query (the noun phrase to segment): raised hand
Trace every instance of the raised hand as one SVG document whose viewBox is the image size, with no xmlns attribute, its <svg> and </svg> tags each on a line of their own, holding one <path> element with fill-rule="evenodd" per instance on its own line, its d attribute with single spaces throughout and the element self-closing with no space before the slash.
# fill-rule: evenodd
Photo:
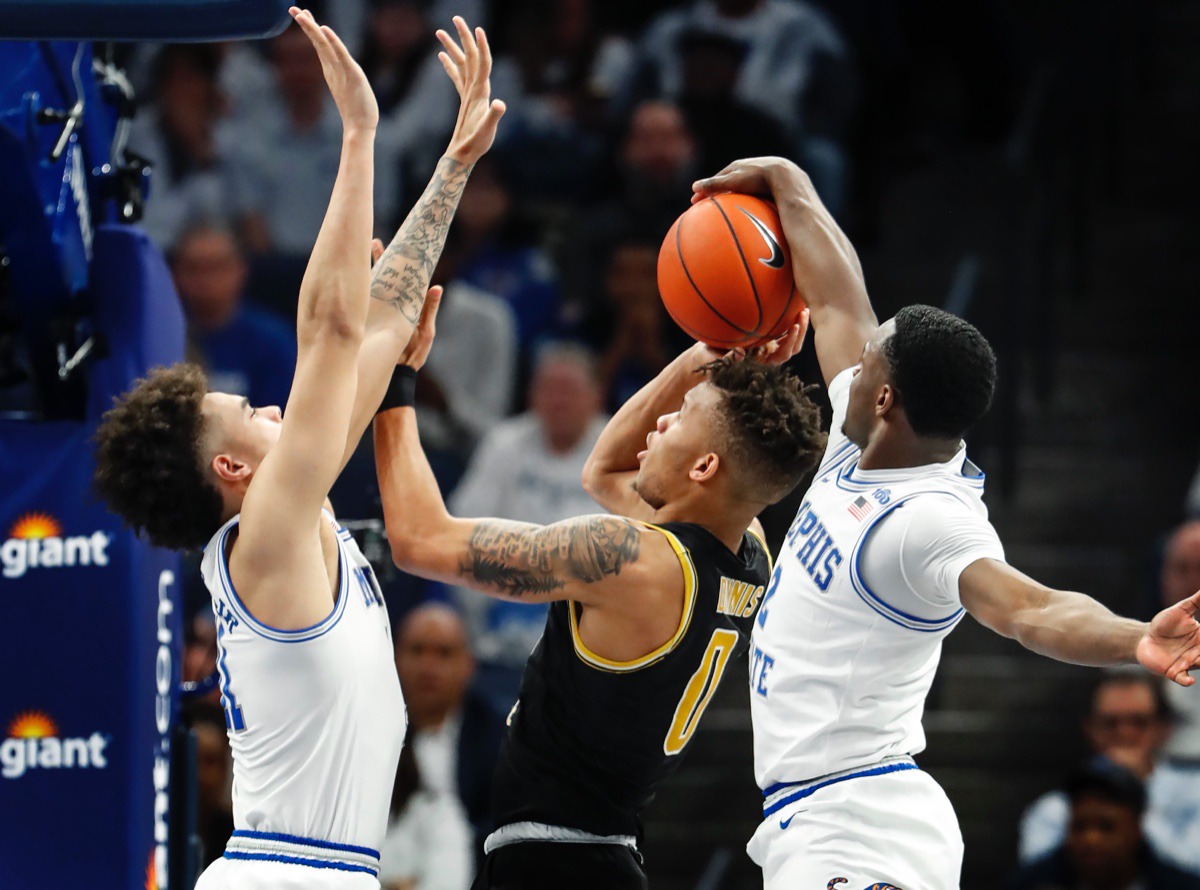
<svg viewBox="0 0 1200 890">
<path fill-rule="evenodd" d="M 324 76 L 338 109 L 345 131 L 375 132 L 379 121 L 379 111 L 375 96 L 364 72 L 332 29 L 318 24 L 310 11 L 291 6 L 289 12 L 313 44 L 321 63 Z"/>
<path fill-rule="evenodd" d="M 1200 663 L 1200 625 L 1196 618 L 1200 605 L 1200 592 L 1158 613 L 1151 622 L 1148 632 L 1142 637 L 1137 647 L 1137 657 L 1141 664 L 1156 674 L 1162 675 L 1182 686 L 1192 686 L 1196 681 L 1188 672 Z"/>
<path fill-rule="evenodd" d="M 462 17 L 456 16 L 453 20 L 458 36 L 458 41 L 441 29 L 435 33 L 445 49 L 437 56 L 453 82 L 460 97 L 460 109 L 447 156 L 466 165 L 473 164 L 488 151 L 494 140 L 498 124 L 506 109 L 504 102 L 490 99 L 491 52 L 484 29 L 478 27 L 471 31 Z"/>
<path fill-rule="evenodd" d="M 810 312 L 806 307 L 801 313 L 797 322 L 779 337 L 761 346 L 753 348 L 749 354 L 752 359 L 764 365 L 782 365 L 800 352 L 808 332 Z"/>
</svg>

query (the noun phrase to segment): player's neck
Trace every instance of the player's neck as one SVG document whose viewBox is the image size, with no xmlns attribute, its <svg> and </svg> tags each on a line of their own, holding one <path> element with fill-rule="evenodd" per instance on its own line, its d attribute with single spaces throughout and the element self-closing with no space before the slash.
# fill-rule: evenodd
<svg viewBox="0 0 1200 890">
<path fill-rule="evenodd" d="M 699 525 L 719 540 L 733 553 L 738 553 L 745 532 L 759 511 L 749 504 L 739 504 L 735 506 L 725 503 L 711 506 L 692 502 L 682 502 L 678 504 L 668 504 L 658 510 L 654 518 L 655 523 L 683 522 Z"/>
<path fill-rule="evenodd" d="M 936 439 L 917 436 L 908 432 L 895 431 L 883 434 L 872 438 L 862 452 L 858 465 L 863 470 L 906 468 L 946 462 L 952 459 L 961 447 L 961 439 Z"/>
</svg>

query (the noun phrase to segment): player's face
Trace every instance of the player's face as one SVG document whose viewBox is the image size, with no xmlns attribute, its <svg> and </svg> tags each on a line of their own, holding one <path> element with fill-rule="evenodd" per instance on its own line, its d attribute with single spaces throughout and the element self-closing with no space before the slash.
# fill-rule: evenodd
<svg viewBox="0 0 1200 890">
<path fill-rule="evenodd" d="M 212 392 L 205 395 L 202 409 L 206 417 L 212 419 L 216 435 L 212 443 L 213 454 L 226 454 L 238 462 L 246 464 L 252 469 L 257 467 L 278 440 L 282 426 L 282 412 L 278 406 L 254 407 L 243 397 L 224 393 Z"/>
<path fill-rule="evenodd" d="M 647 436 L 646 448 L 638 454 L 639 470 L 633 488 L 650 506 L 657 510 L 677 497 L 691 485 L 691 475 L 697 464 L 713 453 L 711 432 L 719 422 L 720 395 L 710 384 L 701 384 L 687 394 L 679 411 L 659 417 L 655 430 Z"/>
<path fill-rule="evenodd" d="M 887 339 L 895 332 L 895 320 L 889 320 L 879 327 L 874 337 L 865 345 L 861 361 L 855 372 L 850 389 L 846 416 L 842 428 L 843 433 L 860 448 L 865 448 L 877 419 L 876 408 L 883 387 L 890 383 L 890 368 L 882 348 Z"/>
</svg>

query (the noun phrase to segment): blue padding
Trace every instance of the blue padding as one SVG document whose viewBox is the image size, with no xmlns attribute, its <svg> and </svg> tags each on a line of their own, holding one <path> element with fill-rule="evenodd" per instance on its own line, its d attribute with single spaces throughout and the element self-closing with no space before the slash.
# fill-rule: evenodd
<svg viewBox="0 0 1200 890">
<path fill-rule="evenodd" d="M 289 23 L 287 0 L 121 0 L 0 0 L 0 38 L 49 40 L 144 40 L 205 41 L 275 36 Z"/>
<path fill-rule="evenodd" d="M 109 356 L 94 363 L 89 381 L 89 416 L 96 418 L 111 405 L 112 397 L 123 392 L 151 367 L 170 365 L 183 359 L 185 326 L 182 310 L 166 263 L 161 253 L 139 228 L 117 224 L 100 226 L 95 237 L 95 255 L 92 271 L 95 328 L 107 339 Z"/>
</svg>

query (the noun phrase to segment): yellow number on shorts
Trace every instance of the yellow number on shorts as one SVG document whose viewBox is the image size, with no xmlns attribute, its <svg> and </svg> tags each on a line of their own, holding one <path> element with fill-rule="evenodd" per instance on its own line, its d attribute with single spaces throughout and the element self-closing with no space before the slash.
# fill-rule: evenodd
<svg viewBox="0 0 1200 890">
<path fill-rule="evenodd" d="M 734 651 L 738 638 L 737 631 L 726 629 L 716 629 L 712 636 L 698 668 L 691 678 L 677 706 L 672 723 L 664 741 L 664 753 L 674 756 L 682 751 L 690 739 L 717 687 L 730 657 Z"/>
</svg>

